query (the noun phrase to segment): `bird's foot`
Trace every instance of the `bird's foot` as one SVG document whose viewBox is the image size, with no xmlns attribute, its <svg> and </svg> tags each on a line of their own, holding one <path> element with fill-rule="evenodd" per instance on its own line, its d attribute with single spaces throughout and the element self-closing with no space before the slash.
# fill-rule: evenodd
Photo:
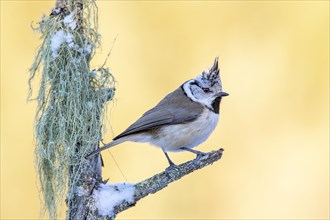
<svg viewBox="0 0 330 220">
<path fill-rule="evenodd" d="M 184 147 L 180 149 L 196 154 L 196 158 L 202 157 L 203 156 L 207 154 L 207 153 L 202 152 L 197 150 L 195 150 L 188 148 Z"/>
<path fill-rule="evenodd" d="M 167 153 L 167 151 L 166 153 L 163 149 L 163 151 L 168 161 L 169 165 L 170 166 L 165 169 L 166 172 L 171 168 L 177 165 L 170 159 L 170 158 Z"/>
<path fill-rule="evenodd" d="M 165 169 L 165 172 L 169 172 L 172 168 L 176 167 L 177 165 L 172 162 L 173 163 L 169 163 L 171 164 Z"/>
</svg>

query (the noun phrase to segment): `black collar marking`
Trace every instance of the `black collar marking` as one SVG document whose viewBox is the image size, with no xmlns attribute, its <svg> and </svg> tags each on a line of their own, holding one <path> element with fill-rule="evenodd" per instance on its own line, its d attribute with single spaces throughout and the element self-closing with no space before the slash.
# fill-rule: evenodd
<svg viewBox="0 0 330 220">
<path fill-rule="evenodd" d="M 212 103 L 212 105 L 211 105 L 213 109 L 212 110 L 214 113 L 219 114 L 220 107 L 221 97 L 217 97 L 217 99 L 216 97 Z"/>
</svg>

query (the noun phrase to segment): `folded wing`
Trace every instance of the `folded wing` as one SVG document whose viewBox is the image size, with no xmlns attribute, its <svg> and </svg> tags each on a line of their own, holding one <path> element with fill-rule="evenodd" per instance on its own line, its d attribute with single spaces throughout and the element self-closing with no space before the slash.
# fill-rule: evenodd
<svg viewBox="0 0 330 220">
<path fill-rule="evenodd" d="M 157 128 L 164 125 L 169 125 L 185 123 L 193 120 L 197 118 L 201 114 L 203 110 L 203 106 L 200 104 L 192 101 L 186 96 L 181 88 L 179 88 L 168 95 L 159 103 L 156 106 L 145 113 L 134 123 L 130 126 L 122 133 L 115 137 L 114 140 L 118 139 L 125 136 Z"/>
</svg>

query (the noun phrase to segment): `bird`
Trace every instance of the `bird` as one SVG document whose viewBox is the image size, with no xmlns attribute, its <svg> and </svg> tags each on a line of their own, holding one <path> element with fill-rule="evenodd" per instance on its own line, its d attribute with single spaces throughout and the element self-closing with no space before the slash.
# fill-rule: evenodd
<svg viewBox="0 0 330 220">
<path fill-rule="evenodd" d="M 218 124 L 219 118 L 220 105 L 222 98 L 230 94 L 222 91 L 222 82 L 220 76 L 220 70 L 218 66 L 218 57 L 216 57 L 212 66 L 208 71 L 204 71 L 195 78 L 185 82 L 175 90 L 163 98 L 157 105 L 146 112 L 135 122 L 124 131 L 114 138 L 113 141 L 94 151 L 85 157 L 88 158 L 104 150 L 125 142 L 131 142 L 148 143 L 161 148 L 165 155 L 170 166 L 176 165 L 169 157 L 168 152 L 190 151 L 198 156 L 205 154 L 203 152 L 192 149 L 207 140 Z"/>
</svg>

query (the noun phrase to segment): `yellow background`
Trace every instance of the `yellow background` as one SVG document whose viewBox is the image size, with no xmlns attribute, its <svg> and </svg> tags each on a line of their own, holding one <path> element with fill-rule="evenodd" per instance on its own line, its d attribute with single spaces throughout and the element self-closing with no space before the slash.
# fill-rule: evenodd
<svg viewBox="0 0 330 220">
<path fill-rule="evenodd" d="M 119 215 L 118 219 L 314 219 L 329 219 L 329 1 L 273 1 L 255 2 L 251 1 L 185 2 L 129 2 L 98 1 L 100 32 L 103 37 L 103 46 L 93 62 L 94 68 L 102 64 L 116 36 L 118 36 L 108 63 L 118 82 L 115 102 L 111 104 L 110 126 L 105 136 L 105 142 L 109 142 L 113 136 L 120 133 L 143 113 L 186 80 L 193 78 L 211 65 L 215 56 L 219 56 L 224 90 L 231 94 L 222 102 L 220 123 L 210 138 L 197 149 L 207 151 L 221 147 L 225 148 L 223 159 L 212 166 L 193 173 L 163 190 L 140 201 L 136 206 Z M 39 21 L 42 13 L 48 14 L 55 1 L 1 1 L 1 219 L 36 219 L 39 215 L 39 204 L 33 157 L 33 120 L 35 112 L 35 103 L 26 103 L 28 71 L 39 42 L 39 34 L 32 31 L 30 27 L 31 21 Z M 110 150 L 129 182 L 137 182 L 164 170 L 168 163 L 160 150 L 144 144 L 126 143 Z M 108 152 L 103 153 L 105 161 L 104 178 L 110 178 L 110 182 L 120 182 L 125 181 Z M 177 164 L 193 158 L 190 153 L 177 153 L 170 155 Z"/>
</svg>

